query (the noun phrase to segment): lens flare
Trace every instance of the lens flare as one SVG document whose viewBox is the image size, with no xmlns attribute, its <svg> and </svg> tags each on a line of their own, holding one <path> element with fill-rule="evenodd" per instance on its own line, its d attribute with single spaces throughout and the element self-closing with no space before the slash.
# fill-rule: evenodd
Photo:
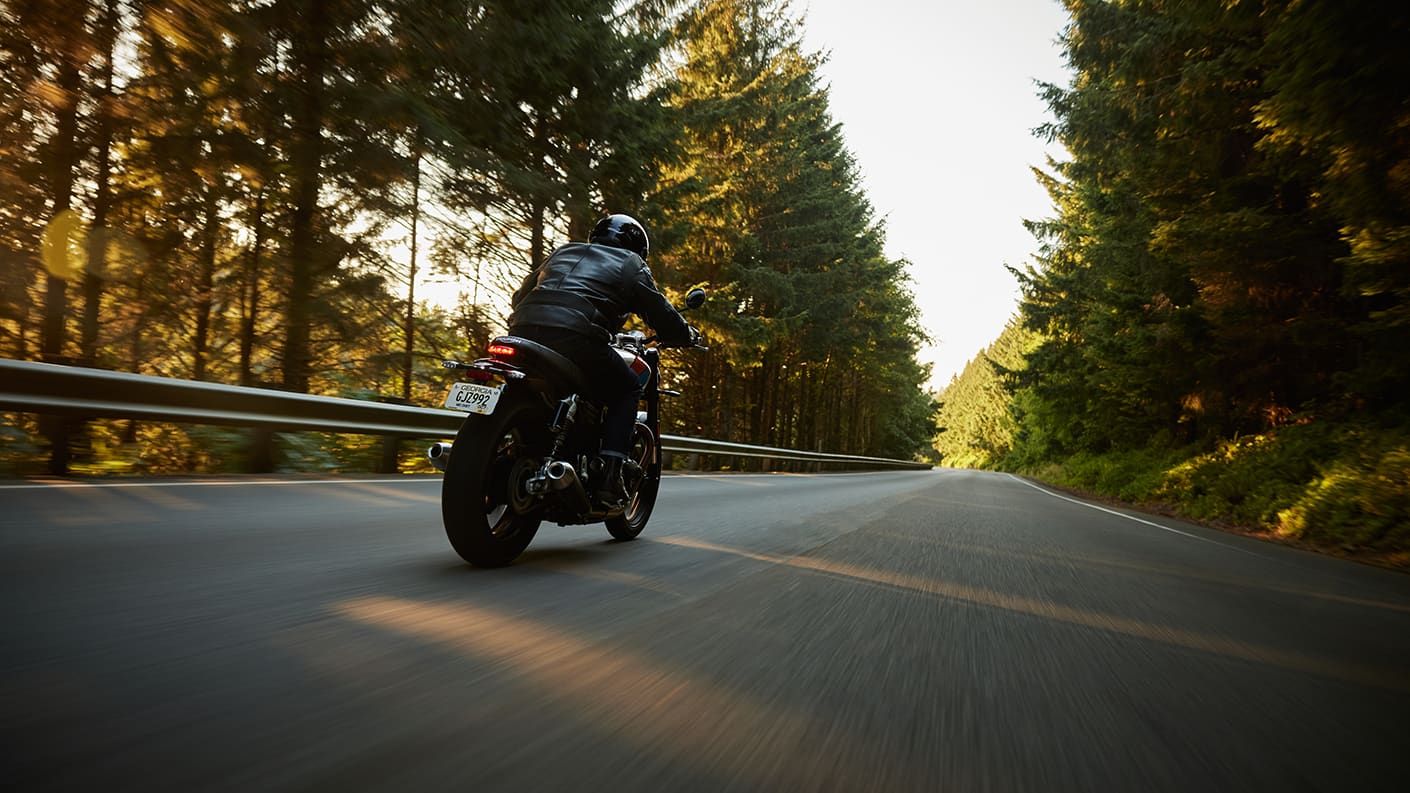
<svg viewBox="0 0 1410 793">
<path fill-rule="evenodd" d="M 88 228 L 79 214 L 72 210 L 63 210 L 48 223 L 43 233 L 41 243 L 41 254 L 45 267 L 52 276 L 71 281 L 82 272 L 86 264 Z"/>
</svg>

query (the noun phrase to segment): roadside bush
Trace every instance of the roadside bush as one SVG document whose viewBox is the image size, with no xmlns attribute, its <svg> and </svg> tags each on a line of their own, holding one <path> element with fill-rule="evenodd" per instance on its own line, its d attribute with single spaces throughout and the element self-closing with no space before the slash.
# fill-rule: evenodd
<svg viewBox="0 0 1410 793">
<path fill-rule="evenodd" d="M 127 420 L 96 420 L 88 424 L 88 448 L 71 466 L 72 472 L 79 475 L 160 475 L 194 473 L 221 473 L 240 470 L 246 434 L 239 430 L 225 427 L 138 422 L 134 426 Z"/>
<path fill-rule="evenodd" d="M 276 445 L 277 453 L 276 471 L 283 473 L 335 473 L 364 472 L 374 470 L 377 462 L 380 458 L 380 439 L 369 436 L 350 435 L 316 432 L 278 433 Z"/>
<path fill-rule="evenodd" d="M 1410 446 L 1400 445 L 1382 454 L 1359 455 L 1355 460 L 1339 461 L 1308 487 L 1296 502 L 1278 514 L 1278 530 L 1281 534 L 1320 543 L 1328 543 L 1348 547 L 1369 547 L 1388 550 L 1410 548 Z"/>
<path fill-rule="evenodd" d="M 2 414 L 0 418 L 0 477 L 11 477 L 41 474 L 45 468 L 41 453 L 43 440 L 38 437 L 36 424 L 30 416 L 19 414 Z"/>
<path fill-rule="evenodd" d="M 1298 428 L 1289 428 L 1285 433 L 1247 436 L 1220 442 L 1214 451 L 1193 457 L 1170 468 L 1156 493 L 1161 499 L 1178 505 L 1194 518 L 1209 520 L 1225 520 L 1244 525 L 1270 528 L 1276 523 L 1278 512 L 1293 504 L 1317 474 L 1317 458 L 1330 451 L 1324 444 L 1321 455 L 1314 454 L 1315 443 L 1307 438 L 1299 438 Z"/>
<path fill-rule="evenodd" d="M 1049 465 L 1032 472 L 1037 476 L 1069 486 L 1132 502 L 1145 502 L 1159 496 L 1168 470 L 1189 455 L 1189 451 L 1152 448 L 1145 448 L 1098 455 L 1079 453 L 1056 465 Z"/>
<path fill-rule="evenodd" d="M 1264 529 L 1316 544 L 1382 551 L 1410 550 L 1410 431 L 1367 423 L 1351 424 L 1303 424 L 1282 428 L 1276 432 L 1225 440 L 1208 450 L 1151 448 L 1102 454 L 1078 453 L 1058 463 L 1048 463 L 1025 471 L 1036 478 L 1135 503 L 1162 503 L 1191 518 Z"/>
</svg>

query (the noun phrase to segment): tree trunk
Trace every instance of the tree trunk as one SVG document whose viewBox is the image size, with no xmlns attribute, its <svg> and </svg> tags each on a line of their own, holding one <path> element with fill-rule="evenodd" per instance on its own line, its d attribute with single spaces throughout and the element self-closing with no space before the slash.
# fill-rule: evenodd
<svg viewBox="0 0 1410 793">
<path fill-rule="evenodd" d="M 193 344 L 193 380 L 204 381 L 207 376 L 206 368 L 209 351 L 209 341 L 213 296 L 213 286 L 216 264 L 219 223 L 217 188 L 215 184 L 207 184 L 205 201 L 201 251 L 194 298 L 195 328 Z M 219 179 L 213 173 L 211 179 Z"/>
<path fill-rule="evenodd" d="M 797 414 L 795 437 L 799 449 L 814 449 L 815 438 L 812 437 L 812 417 L 814 413 L 814 407 L 812 403 L 812 370 L 805 368 L 801 374 L 795 406 Z"/>
<path fill-rule="evenodd" d="M 415 322 L 415 282 L 417 274 L 418 230 L 419 204 L 419 188 L 421 173 L 420 134 L 418 129 L 413 146 L 414 166 L 412 184 L 412 202 L 410 252 L 410 261 L 408 279 L 408 293 L 404 332 L 405 340 L 403 370 L 402 398 L 410 404 L 414 356 Z"/>
<path fill-rule="evenodd" d="M 97 104 L 97 159 L 95 179 L 96 190 L 87 261 L 83 283 L 84 307 L 81 325 L 80 355 L 90 366 L 96 362 L 99 331 L 99 319 L 108 248 L 107 220 L 112 202 L 110 183 L 112 133 L 112 101 L 114 81 L 114 50 L 117 32 L 119 9 L 118 0 L 107 0 L 99 32 L 99 48 L 103 58 L 101 75 L 102 91 Z"/>
<path fill-rule="evenodd" d="M 546 220 L 547 206 L 542 197 L 534 197 L 530 220 L 531 232 L 530 268 L 535 270 L 540 266 L 546 257 Z M 541 113 L 535 122 L 534 133 L 534 147 L 536 151 L 542 152 L 546 150 L 546 139 L 545 125 Z"/>
<path fill-rule="evenodd" d="M 530 268 L 536 270 L 542 263 L 546 257 L 545 246 L 546 248 L 545 215 L 546 209 L 542 203 L 536 203 L 532 210 L 531 223 L 531 235 Z"/>
<path fill-rule="evenodd" d="M 785 376 L 780 384 L 776 404 L 777 411 L 776 418 L 778 446 L 786 448 L 794 448 L 793 433 L 794 414 L 790 400 L 790 395 L 797 392 L 793 384 L 793 377 L 794 369 L 790 368 L 784 372 Z"/>
<path fill-rule="evenodd" d="M 748 414 L 748 438 L 744 441 L 752 444 L 759 443 L 762 436 L 762 420 L 765 382 L 763 365 L 753 370 L 749 378 L 746 392 L 748 396 L 747 408 Z"/>
<path fill-rule="evenodd" d="M 569 223 L 568 232 L 570 241 L 586 241 L 596 221 L 591 199 L 592 174 L 587 142 L 580 141 L 573 145 L 571 156 L 573 160 L 568 169 L 571 182 L 567 211 Z"/>
<path fill-rule="evenodd" d="M 829 379 L 828 400 L 829 404 L 827 421 L 828 433 L 825 451 L 834 452 L 841 452 L 845 444 L 845 436 L 847 417 L 843 412 L 843 394 L 845 383 L 845 377 L 843 373 L 833 372 Z"/>
<path fill-rule="evenodd" d="M 254 386 L 252 359 L 260 297 L 260 278 L 259 265 L 266 234 L 265 213 L 265 189 L 262 185 L 257 192 L 254 219 L 254 238 L 246 269 L 246 282 L 242 290 L 242 309 L 240 341 L 239 383 L 244 386 Z"/>
<path fill-rule="evenodd" d="M 53 138 L 54 163 L 52 217 L 57 218 L 70 209 L 76 172 L 82 157 L 82 148 L 78 138 L 78 95 L 81 77 L 78 61 L 78 45 L 72 45 L 70 51 L 62 53 L 58 77 L 60 103 L 55 109 L 56 132 Z M 74 275 L 71 268 L 68 232 L 60 228 L 64 236 L 60 249 L 53 255 L 64 260 L 48 262 L 45 301 L 45 311 L 41 334 L 41 351 L 44 361 L 63 362 L 67 339 L 68 279 Z M 65 416 L 41 416 L 40 429 L 50 442 L 49 474 L 63 477 L 68 474 L 72 455 L 71 444 L 73 421 Z"/>
<path fill-rule="evenodd" d="M 728 441 L 735 441 L 734 434 L 734 409 L 733 400 L 736 376 L 728 367 L 723 367 L 725 371 L 720 379 L 721 386 L 718 401 L 720 412 L 719 424 L 720 434 L 717 439 Z"/>
<path fill-rule="evenodd" d="M 81 76 L 76 52 L 66 52 L 59 65 L 58 86 L 61 102 L 55 109 L 56 130 L 51 148 L 54 152 L 52 218 L 70 209 L 77 168 L 82 156 L 81 146 L 78 140 L 78 95 L 81 83 Z M 41 352 L 45 360 L 59 360 L 63 355 L 67 340 L 68 278 L 73 274 L 51 262 L 46 282 L 45 313 L 42 329 Z M 66 246 L 61 255 L 68 257 Z"/>
<path fill-rule="evenodd" d="M 849 414 L 851 424 L 846 453 L 859 454 L 865 450 L 867 436 L 866 429 L 868 411 L 865 406 L 858 403 L 857 397 L 860 391 L 858 378 L 855 372 L 848 372 L 847 402 L 851 407 Z"/>
<path fill-rule="evenodd" d="M 763 436 L 767 445 L 774 446 L 780 446 L 778 411 L 780 389 L 783 384 L 782 379 L 787 373 L 781 364 L 770 368 L 766 377 L 764 396 L 765 403 Z"/>
<path fill-rule="evenodd" d="M 284 385 L 294 392 L 307 392 L 311 375 L 310 318 L 313 295 L 313 277 L 322 159 L 322 133 L 325 111 L 324 80 L 328 63 L 327 40 L 327 12 L 324 0 L 310 0 L 306 13 L 302 15 L 302 36 L 295 44 L 301 97 L 294 111 L 292 171 L 295 202 L 292 215 L 290 258 L 291 274 L 286 312 L 287 319 L 283 366 Z"/>
</svg>

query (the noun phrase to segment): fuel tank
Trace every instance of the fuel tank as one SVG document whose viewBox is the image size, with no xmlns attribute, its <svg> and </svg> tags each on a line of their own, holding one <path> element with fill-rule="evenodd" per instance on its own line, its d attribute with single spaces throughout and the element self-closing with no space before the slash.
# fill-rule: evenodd
<svg viewBox="0 0 1410 793">
<path fill-rule="evenodd" d="M 649 365 L 642 357 L 628 350 L 620 348 L 616 348 L 617 352 L 635 375 L 639 386 L 643 387 L 648 383 L 651 374 Z"/>
</svg>

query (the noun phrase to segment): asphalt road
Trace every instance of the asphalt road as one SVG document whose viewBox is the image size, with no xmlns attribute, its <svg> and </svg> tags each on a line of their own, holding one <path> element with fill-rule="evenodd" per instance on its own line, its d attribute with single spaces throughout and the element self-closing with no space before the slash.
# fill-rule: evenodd
<svg viewBox="0 0 1410 793">
<path fill-rule="evenodd" d="M 0 772 L 8 790 L 777 791 L 1403 791 L 1410 723 L 1410 577 L 1070 499 L 1003 474 L 943 471 L 815 476 L 670 476 L 652 522 L 638 542 L 612 543 L 602 527 L 545 527 L 516 566 L 484 572 L 462 564 L 439 529 L 438 479 L 154 483 L 117 487 L 0 485 L 0 586 L 5 612 L 0 668 Z"/>
</svg>

